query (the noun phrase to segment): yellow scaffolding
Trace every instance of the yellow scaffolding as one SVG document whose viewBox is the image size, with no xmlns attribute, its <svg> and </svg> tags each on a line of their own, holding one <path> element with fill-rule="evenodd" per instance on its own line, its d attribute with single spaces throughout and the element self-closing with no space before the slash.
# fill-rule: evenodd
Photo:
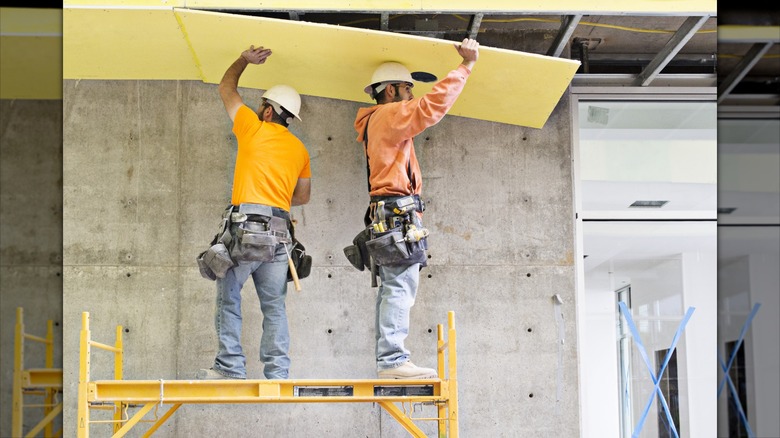
<svg viewBox="0 0 780 438">
<path fill-rule="evenodd" d="M 42 337 L 29 334 L 25 332 L 23 308 L 16 308 L 16 319 L 14 345 L 14 362 L 12 408 L 12 437 L 36 437 L 42 430 L 45 437 L 58 437 L 62 435 L 62 430 L 53 431 L 53 420 L 62 413 L 63 406 L 59 396 L 62 392 L 62 369 L 53 367 L 54 344 L 53 339 L 53 320 L 48 320 L 46 337 Z M 24 368 L 25 339 L 45 344 L 45 368 Z M 42 408 L 44 412 L 44 417 L 23 436 L 24 408 Z M 25 403 L 25 396 L 43 396 L 43 404 L 29 404 Z"/>
<path fill-rule="evenodd" d="M 448 313 L 448 326 L 446 340 L 442 324 L 438 324 L 437 357 L 439 378 L 410 380 L 382 379 L 357 380 L 353 379 L 249 380 L 122 380 L 122 326 L 117 326 L 116 341 L 113 346 L 96 342 L 91 339 L 88 312 L 83 312 L 80 339 L 80 361 L 77 428 L 79 438 L 89 438 L 90 424 L 113 423 L 114 438 L 122 437 L 140 422 L 153 424 L 142 436 L 149 437 L 157 430 L 184 404 L 271 403 L 311 403 L 366 402 L 379 404 L 414 437 L 421 438 L 427 437 L 414 421 L 437 421 L 438 437 L 458 438 L 458 421 L 456 339 L 453 311 Z M 113 352 L 115 380 L 91 380 L 90 371 L 91 346 Z M 411 404 L 435 404 L 438 416 L 426 418 L 411 417 Z M 90 409 L 114 409 L 113 420 L 98 421 L 90 419 Z M 161 416 L 157 413 L 164 404 L 171 406 Z M 152 420 L 142 419 L 153 410 Z M 128 408 L 140 408 L 131 416 Z"/>
</svg>

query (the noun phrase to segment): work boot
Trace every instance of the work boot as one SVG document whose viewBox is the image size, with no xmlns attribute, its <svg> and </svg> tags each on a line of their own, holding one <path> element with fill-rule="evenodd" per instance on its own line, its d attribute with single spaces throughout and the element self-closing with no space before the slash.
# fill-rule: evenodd
<svg viewBox="0 0 780 438">
<path fill-rule="evenodd" d="M 418 367 L 408 360 L 402 365 L 394 368 L 378 370 L 377 374 L 380 379 L 432 379 L 438 377 L 436 370 L 429 368 Z"/>
<path fill-rule="evenodd" d="M 200 369 L 196 374 L 196 380 L 218 380 L 233 379 L 237 379 L 239 378 L 229 377 L 222 374 L 212 368 L 207 369 Z"/>
</svg>

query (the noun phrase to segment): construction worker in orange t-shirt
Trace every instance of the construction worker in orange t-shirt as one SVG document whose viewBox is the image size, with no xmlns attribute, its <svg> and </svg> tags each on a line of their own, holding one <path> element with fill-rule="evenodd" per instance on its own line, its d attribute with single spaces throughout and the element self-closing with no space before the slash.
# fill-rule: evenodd
<svg viewBox="0 0 780 438">
<path fill-rule="evenodd" d="M 309 155 L 303 143 L 287 129 L 293 118 L 300 120 L 301 99 L 296 90 L 286 85 L 277 85 L 265 91 L 257 113 L 246 105 L 237 91 L 239 78 L 249 64 L 263 64 L 272 53 L 270 49 L 251 46 L 227 69 L 219 85 L 219 93 L 233 125 L 232 130 L 237 140 L 237 151 L 230 204 L 223 215 L 225 225 L 221 240 L 229 256 L 228 269 L 215 273 L 217 294 L 216 301 L 215 324 L 219 345 L 213 365 L 196 373 L 197 379 L 246 379 L 246 361 L 240 342 L 242 328 L 241 305 L 241 288 L 251 275 L 254 283 L 263 315 L 260 359 L 264 365 L 263 375 L 268 379 L 287 379 L 289 370 L 289 334 L 285 303 L 287 289 L 289 246 L 292 240 L 289 207 L 308 203 L 311 189 L 311 172 Z"/>
</svg>

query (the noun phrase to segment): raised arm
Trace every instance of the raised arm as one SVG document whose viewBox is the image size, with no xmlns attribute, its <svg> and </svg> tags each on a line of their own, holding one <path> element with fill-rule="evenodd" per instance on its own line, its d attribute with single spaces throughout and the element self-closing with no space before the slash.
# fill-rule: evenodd
<svg viewBox="0 0 780 438">
<path fill-rule="evenodd" d="M 454 44 L 455 49 L 462 58 L 462 62 L 445 77 L 434 85 L 431 91 L 421 97 L 401 102 L 398 110 L 393 112 L 390 127 L 392 139 L 397 140 L 416 136 L 429 127 L 434 125 L 440 121 L 454 104 L 464 88 L 467 79 L 479 56 L 479 43 L 475 40 L 467 38 L 458 44 Z"/>
<path fill-rule="evenodd" d="M 252 45 L 250 48 L 242 52 L 241 56 L 235 61 L 231 65 L 224 74 L 219 86 L 219 92 L 231 121 L 233 121 L 238 110 L 244 103 L 237 89 L 240 76 L 244 71 L 248 64 L 263 64 L 272 53 L 270 49 L 266 49 L 261 46 L 256 48 Z"/>
<path fill-rule="evenodd" d="M 471 71 L 478 58 L 479 53 L 478 52 L 479 43 L 475 40 L 466 38 L 459 44 L 454 44 L 455 47 L 458 53 L 464 60 L 460 63 L 465 66 Z"/>
</svg>

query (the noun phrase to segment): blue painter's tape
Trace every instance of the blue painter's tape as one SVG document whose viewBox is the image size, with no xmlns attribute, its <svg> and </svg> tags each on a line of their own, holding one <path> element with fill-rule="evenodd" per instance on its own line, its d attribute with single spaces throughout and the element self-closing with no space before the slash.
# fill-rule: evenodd
<svg viewBox="0 0 780 438">
<path fill-rule="evenodd" d="M 738 411 L 739 416 L 745 428 L 749 438 L 754 438 L 755 436 L 750 426 L 737 392 L 729 375 L 729 371 L 732 366 L 737 353 L 743 341 L 749 327 L 752 321 L 760 307 L 761 303 L 755 303 L 741 330 L 739 337 L 731 353 L 728 364 L 725 364 L 718 353 L 718 358 L 721 368 L 724 373 L 724 376 L 719 385 L 717 393 L 719 398 L 725 383 L 727 383 L 735 405 Z"/>
<path fill-rule="evenodd" d="M 619 301 L 619 307 L 625 318 L 637 346 L 637 348 L 645 363 L 654 386 L 653 390 L 641 417 L 635 428 L 632 437 L 637 438 L 643 427 L 655 396 L 657 393 L 662 406 L 667 420 L 671 427 L 675 438 L 680 438 L 671 415 L 670 410 L 663 394 L 660 388 L 660 377 L 664 372 L 679 340 L 680 336 L 691 317 L 695 308 L 690 307 L 680 323 L 665 357 L 657 377 L 653 369 L 651 362 L 648 357 L 637 328 L 625 303 Z"/>
</svg>

